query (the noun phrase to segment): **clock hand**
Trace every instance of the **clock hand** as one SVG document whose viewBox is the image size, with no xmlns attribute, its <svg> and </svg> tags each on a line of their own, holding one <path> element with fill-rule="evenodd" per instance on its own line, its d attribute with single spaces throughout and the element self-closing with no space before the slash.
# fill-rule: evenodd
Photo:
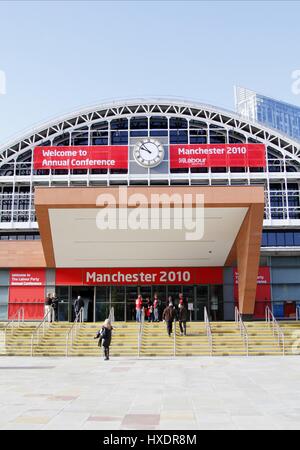
<svg viewBox="0 0 300 450">
<path fill-rule="evenodd" d="M 147 151 L 151 156 L 152 152 L 148 149 L 146 149 L 148 148 L 144 146 L 144 144 L 140 146 L 141 149 L 145 151 Z"/>
</svg>

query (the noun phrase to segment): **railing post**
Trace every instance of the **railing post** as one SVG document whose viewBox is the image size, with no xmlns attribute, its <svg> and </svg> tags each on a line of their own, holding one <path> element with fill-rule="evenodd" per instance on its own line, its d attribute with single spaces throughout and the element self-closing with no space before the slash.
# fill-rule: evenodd
<svg viewBox="0 0 300 450">
<path fill-rule="evenodd" d="M 210 353 L 212 357 L 213 355 L 213 339 L 212 334 L 209 317 L 207 312 L 207 308 L 205 306 L 204 311 L 204 321 L 206 329 L 206 333 L 207 335 L 208 341 L 210 348 Z"/>
<path fill-rule="evenodd" d="M 174 343 L 173 356 L 176 357 L 176 318 L 174 321 Z"/>
<path fill-rule="evenodd" d="M 138 330 L 138 357 L 140 357 L 141 352 L 142 340 L 143 332 L 144 320 L 145 314 L 144 309 L 142 309 L 140 319 Z"/>
<path fill-rule="evenodd" d="M 69 336 L 67 332 L 66 341 L 66 357 L 68 357 L 68 338 Z"/>
<path fill-rule="evenodd" d="M 235 311 L 237 320 L 238 322 L 238 327 L 240 334 L 243 339 L 245 348 L 246 348 L 246 353 L 248 357 L 249 355 L 249 339 L 247 330 L 242 318 L 242 317 L 237 307 L 236 307 Z"/>
<path fill-rule="evenodd" d="M 34 338 L 34 334 L 32 334 L 31 339 L 31 356 L 33 356 L 33 346 Z"/>
</svg>

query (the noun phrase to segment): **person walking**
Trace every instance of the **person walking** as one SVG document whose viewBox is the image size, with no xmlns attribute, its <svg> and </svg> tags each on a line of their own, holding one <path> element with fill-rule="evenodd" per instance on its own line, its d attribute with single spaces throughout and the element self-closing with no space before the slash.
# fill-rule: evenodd
<svg viewBox="0 0 300 450">
<path fill-rule="evenodd" d="M 153 322 L 153 317 L 154 319 L 153 312 L 153 306 L 151 301 L 149 297 L 146 298 L 145 313 L 145 318 L 147 318 L 148 322 Z"/>
<path fill-rule="evenodd" d="M 52 322 L 52 313 L 51 315 L 52 307 L 52 293 L 48 293 L 46 298 L 45 301 L 45 318 L 47 314 L 47 320 L 48 322 Z"/>
<path fill-rule="evenodd" d="M 154 317 L 154 322 L 159 322 L 159 316 L 160 302 L 156 293 L 154 295 L 153 307 Z"/>
<path fill-rule="evenodd" d="M 171 302 L 173 305 L 173 301 L 172 296 L 168 296 L 168 298 L 165 302 L 165 307 L 167 308 Z"/>
<path fill-rule="evenodd" d="M 141 318 L 143 303 L 142 296 L 140 295 L 138 295 L 138 297 L 135 302 L 136 314 L 136 320 L 137 322 L 141 322 Z"/>
<path fill-rule="evenodd" d="M 188 311 L 184 303 L 183 304 L 179 304 L 178 311 L 179 311 L 178 316 L 179 321 L 180 331 L 181 336 L 186 336 L 187 331 L 187 327 Z"/>
<path fill-rule="evenodd" d="M 102 344 L 104 360 L 109 360 L 110 347 L 112 338 L 112 332 L 113 328 L 109 319 L 106 319 L 103 325 L 101 330 L 98 331 L 96 337 L 95 335 L 95 339 L 99 339 L 99 341 L 98 345 L 101 346 Z"/>
<path fill-rule="evenodd" d="M 178 306 L 177 304 L 178 308 L 180 304 L 184 305 L 185 303 L 184 298 L 182 293 L 180 293 L 178 299 Z"/>
<path fill-rule="evenodd" d="M 168 306 L 165 309 L 163 313 L 163 319 L 167 324 L 167 331 L 170 338 L 173 330 L 173 323 L 176 316 L 175 308 L 174 307 L 172 302 L 170 302 Z"/>
<path fill-rule="evenodd" d="M 59 300 L 56 294 L 57 293 L 53 293 L 52 298 L 52 305 L 51 305 L 53 309 L 53 321 L 58 321 L 58 306 Z"/>
<path fill-rule="evenodd" d="M 75 321 L 78 315 L 80 310 L 80 306 L 81 296 L 78 296 L 74 301 L 74 310 L 75 316 L 74 321 Z"/>
</svg>

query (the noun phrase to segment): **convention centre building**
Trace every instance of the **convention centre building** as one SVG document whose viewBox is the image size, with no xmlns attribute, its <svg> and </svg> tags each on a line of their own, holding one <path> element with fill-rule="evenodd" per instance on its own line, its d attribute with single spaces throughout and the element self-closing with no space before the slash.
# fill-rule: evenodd
<svg viewBox="0 0 300 450">
<path fill-rule="evenodd" d="M 77 111 L 38 126 L 0 147 L 0 321 L 11 320 L 22 307 L 27 321 L 43 319 L 45 299 L 48 293 L 55 293 L 58 298 L 58 321 L 72 321 L 74 317 L 74 299 L 80 295 L 84 302 L 85 321 L 97 322 L 106 318 L 113 306 L 116 321 L 130 321 L 135 319 L 135 301 L 138 296 L 153 299 L 155 292 L 164 303 L 170 296 L 175 302 L 181 292 L 188 301 L 192 321 L 204 320 L 204 308 L 218 320 L 233 321 L 236 307 L 247 320 L 264 318 L 266 306 L 270 307 L 277 318 L 293 318 L 300 303 L 300 205 L 299 201 L 300 165 L 300 141 L 254 120 L 245 119 L 237 113 L 191 101 L 157 98 L 116 101 Z"/>
</svg>

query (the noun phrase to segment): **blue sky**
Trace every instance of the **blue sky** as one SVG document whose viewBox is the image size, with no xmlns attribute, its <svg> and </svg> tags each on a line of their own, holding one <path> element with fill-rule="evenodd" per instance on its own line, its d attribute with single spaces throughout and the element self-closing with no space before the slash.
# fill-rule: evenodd
<svg viewBox="0 0 300 450">
<path fill-rule="evenodd" d="M 0 69 L 6 74 L 6 95 L 0 95 L 0 142 L 38 123 L 82 106 L 99 103 L 104 99 L 158 96 L 182 97 L 233 109 L 233 85 L 237 84 L 251 88 L 259 92 L 300 106 L 300 96 L 292 94 L 292 72 L 300 68 L 300 29 L 299 25 L 300 3 L 283 1 L 232 1 L 208 2 L 186 1 L 108 1 L 35 1 L 0 1 Z"/>
</svg>

